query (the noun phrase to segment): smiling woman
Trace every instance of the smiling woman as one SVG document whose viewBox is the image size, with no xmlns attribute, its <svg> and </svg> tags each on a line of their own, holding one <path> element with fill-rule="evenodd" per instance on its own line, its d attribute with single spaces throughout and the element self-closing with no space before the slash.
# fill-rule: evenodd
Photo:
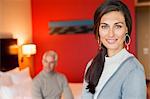
<svg viewBox="0 0 150 99">
<path fill-rule="evenodd" d="M 125 21 L 124 17 L 122 12 L 117 11 L 113 11 L 111 12 L 106 14 L 102 16 L 99 28 L 99 33 L 101 42 L 105 45 L 106 48 L 107 46 L 108 56 L 112 56 L 119 52 L 123 47 L 124 45 L 125 38 L 125 34 L 129 32 L 128 31 Z"/>
<path fill-rule="evenodd" d="M 83 90 L 82 99 L 146 99 L 146 82 L 145 75 L 143 67 L 133 54 L 132 54 L 125 49 L 126 45 L 128 49 L 128 47 L 130 43 L 130 36 L 132 29 L 132 21 L 129 9 L 128 8 L 121 0 L 107 0 L 101 5 L 96 9 L 94 16 L 94 32 L 98 42 L 100 48 L 98 53 L 95 58 L 91 59 L 91 61 L 87 64 L 84 81 L 83 86 L 84 84 Z"/>
</svg>

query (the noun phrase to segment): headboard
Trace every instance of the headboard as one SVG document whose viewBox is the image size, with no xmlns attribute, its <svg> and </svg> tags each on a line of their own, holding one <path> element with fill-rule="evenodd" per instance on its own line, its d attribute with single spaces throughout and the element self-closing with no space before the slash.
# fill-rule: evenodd
<svg viewBox="0 0 150 99">
<path fill-rule="evenodd" d="M 17 39 L 7 38 L 1 38 L 0 41 L 0 71 L 4 71 L 4 72 L 9 70 L 14 69 L 14 68 L 19 66 L 18 63 L 18 50 L 17 43 Z"/>
</svg>

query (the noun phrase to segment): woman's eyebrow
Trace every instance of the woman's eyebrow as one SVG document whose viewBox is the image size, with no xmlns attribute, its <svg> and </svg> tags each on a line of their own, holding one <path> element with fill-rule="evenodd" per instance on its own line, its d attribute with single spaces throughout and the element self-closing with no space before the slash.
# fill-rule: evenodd
<svg viewBox="0 0 150 99">
<path fill-rule="evenodd" d="M 124 24 L 124 22 L 117 22 L 114 24 Z"/>
<path fill-rule="evenodd" d="M 101 24 L 108 25 L 107 23 L 99 23 Z"/>
<path fill-rule="evenodd" d="M 117 22 L 114 24 L 123 24 L 124 25 L 126 23 L 122 22 Z M 109 25 L 106 23 L 100 23 L 100 25 Z"/>
</svg>

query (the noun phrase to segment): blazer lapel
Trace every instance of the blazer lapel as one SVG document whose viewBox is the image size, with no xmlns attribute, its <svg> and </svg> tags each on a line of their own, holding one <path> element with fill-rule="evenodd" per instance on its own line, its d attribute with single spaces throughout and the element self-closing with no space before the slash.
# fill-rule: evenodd
<svg viewBox="0 0 150 99">
<path fill-rule="evenodd" d="M 98 95 L 99 96 L 107 84 L 116 73 L 118 70 L 119 72 L 119 70 L 123 65 L 124 63 L 134 57 L 132 56 L 129 57 L 122 62 L 117 69 L 109 78 L 103 86 Z"/>
</svg>

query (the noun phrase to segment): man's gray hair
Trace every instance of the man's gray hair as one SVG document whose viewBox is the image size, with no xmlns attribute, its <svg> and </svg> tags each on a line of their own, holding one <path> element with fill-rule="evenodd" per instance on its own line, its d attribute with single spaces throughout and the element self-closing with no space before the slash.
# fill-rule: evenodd
<svg viewBox="0 0 150 99">
<path fill-rule="evenodd" d="M 58 55 L 55 51 L 51 50 L 48 51 L 46 51 L 43 55 L 43 59 L 45 59 L 45 57 L 50 55 L 50 56 L 54 57 L 56 63 L 58 60 Z"/>
</svg>

